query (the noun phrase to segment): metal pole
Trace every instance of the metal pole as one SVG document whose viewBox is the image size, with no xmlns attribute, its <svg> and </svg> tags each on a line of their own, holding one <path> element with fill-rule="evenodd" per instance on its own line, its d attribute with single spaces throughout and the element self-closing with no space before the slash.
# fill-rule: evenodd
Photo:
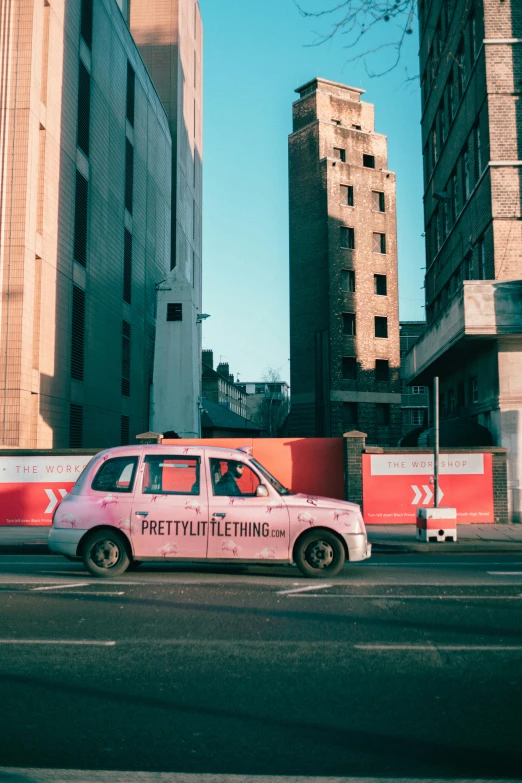
<svg viewBox="0 0 522 783">
<path fill-rule="evenodd" d="M 433 408 L 434 412 L 434 507 L 438 509 L 439 464 L 439 377 L 435 375 L 433 382 L 433 386 L 434 404 Z"/>
</svg>

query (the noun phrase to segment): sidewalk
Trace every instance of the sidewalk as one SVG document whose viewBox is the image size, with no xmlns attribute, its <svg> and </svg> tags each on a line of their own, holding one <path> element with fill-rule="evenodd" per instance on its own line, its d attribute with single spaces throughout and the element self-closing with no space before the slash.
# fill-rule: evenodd
<svg viewBox="0 0 522 783">
<path fill-rule="evenodd" d="M 522 553 L 522 525 L 467 524 L 457 525 L 457 542 L 424 543 L 417 540 L 416 527 L 413 523 L 404 525 L 367 525 L 368 538 L 372 545 L 372 549 L 375 554 L 379 553 L 398 554 L 412 552 L 447 553 L 464 553 L 468 552 L 487 553 L 501 552 L 516 553 Z"/>
</svg>

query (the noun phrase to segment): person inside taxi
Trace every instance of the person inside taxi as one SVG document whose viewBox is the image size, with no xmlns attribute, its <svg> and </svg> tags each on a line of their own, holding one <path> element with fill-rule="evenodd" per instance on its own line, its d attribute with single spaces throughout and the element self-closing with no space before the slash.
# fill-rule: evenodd
<svg viewBox="0 0 522 783">
<path fill-rule="evenodd" d="M 223 496 L 240 496 L 242 493 L 237 483 L 236 479 L 240 479 L 243 474 L 243 466 L 242 462 L 230 461 L 227 464 L 227 472 L 220 478 L 215 487 L 215 494 Z"/>
</svg>

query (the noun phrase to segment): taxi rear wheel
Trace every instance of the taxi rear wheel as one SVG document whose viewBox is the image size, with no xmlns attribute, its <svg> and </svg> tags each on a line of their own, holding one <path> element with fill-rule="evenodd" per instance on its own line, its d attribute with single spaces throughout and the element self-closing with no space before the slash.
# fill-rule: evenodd
<svg viewBox="0 0 522 783">
<path fill-rule="evenodd" d="M 130 563 L 125 540 L 117 531 L 101 530 L 88 535 L 83 548 L 83 561 L 87 569 L 92 575 L 103 578 L 117 577 L 126 571 Z"/>
<path fill-rule="evenodd" d="M 319 530 L 307 533 L 297 543 L 294 555 L 295 561 L 299 569 L 305 576 L 315 578 L 330 578 L 340 572 L 345 562 L 345 551 L 342 543 L 335 535 L 327 531 Z"/>
</svg>

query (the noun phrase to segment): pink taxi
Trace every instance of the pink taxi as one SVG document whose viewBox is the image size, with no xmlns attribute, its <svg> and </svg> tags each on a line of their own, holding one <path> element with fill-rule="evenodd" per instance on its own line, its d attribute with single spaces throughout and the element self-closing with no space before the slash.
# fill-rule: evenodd
<svg viewBox="0 0 522 783">
<path fill-rule="evenodd" d="M 329 578 L 338 573 L 346 560 L 359 561 L 370 557 L 371 551 L 359 505 L 338 500 L 293 493 L 286 489 L 245 450 L 205 446 L 170 446 L 151 445 L 113 448 L 100 453 L 92 459 L 70 492 L 55 510 L 49 541 L 50 550 L 72 558 L 81 557 L 91 574 L 101 577 L 115 577 L 145 561 L 194 561 L 296 564 L 305 576 Z"/>
</svg>

